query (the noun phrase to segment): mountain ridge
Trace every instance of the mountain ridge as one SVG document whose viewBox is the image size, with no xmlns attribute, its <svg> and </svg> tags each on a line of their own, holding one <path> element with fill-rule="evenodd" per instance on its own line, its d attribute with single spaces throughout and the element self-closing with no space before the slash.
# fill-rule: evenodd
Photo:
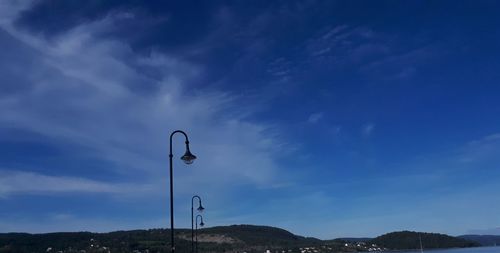
<svg viewBox="0 0 500 253">
<path fill-rule="evenodd" d="M 405 230 L 405 231 L 392 232 L 377 237 L 369 241 L 370 242 L 386 248 L 398 250 L 415 249 L 420 249 L 421 246 L 427 249 L 452 248 L 477 247 L 481 245 L 479 243 L 462 238 L 438 233 L 433 233 L 409 231 Z"/>
<path fill-rule="evenodd" d="M 396 249 L 400 246 L 392 248 L 383 241 L 377 243 L 377 239 L 389 234 L 396 235 L 410 231 L 405 231 L 389 233 L 370 240 L 361 237 L 359 241 L 354 238 L 340 238 L 332 240 L 322 240 L 311 237 L 306 237 L 294 234 L 284 229 L 268 226 L 258 226 L 245 224 L 241 225 L 219 226 L 200 229 L 198 233 L 200 252 L 263 252 L 267 250 L 292 250 L 289 252 L 302 252 L 305 248 L 314 249 L 318 252 L 344 252 L 367 251 L 371 248 L 378 251 L 377 247 Z M 65 252 L 76 252 L 80 250 L 84 250 L 89 253 L 96 252 L 170 252 L 169 239 L 170 229 L 149 229 L 145 230 L 116 231 L 105 233 L 79 232 L 61 232 L 40 234 L 18 233 L 0 233 L 0 252 L 44 252 L 49 249 Z M 177 253 L 184 253 L 190 252 L 191 246 L 191 229 L 176 229 L 175 232 Z M 461 247 L 480 246 L 465 239 L 441 235 L 436 238 L 451 240 L 460 243 L 456 244 L 443 243 L 438 245 Z M 373 243 L 381 244 L 372 248 Z"/>
</svg>

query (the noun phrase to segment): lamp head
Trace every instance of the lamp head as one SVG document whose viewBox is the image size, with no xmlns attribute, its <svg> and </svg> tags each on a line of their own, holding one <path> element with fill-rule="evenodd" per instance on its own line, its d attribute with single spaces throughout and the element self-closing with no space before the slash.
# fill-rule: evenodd
<svg viewBox="0 0 500 253">
<path fill-rule="evenodd" d="M 185 153 L 180 159 L 184 161 L 184 163 L 188 164 L 192 164 L 193 162 L 196 158 L 196 156 L 191 153 L 189 149 L 190 148 L 188 148 Z"/>
<path fill-rule="evenodd" d="M 201 202 L 199 206 L 197 209 L 199 212 L 203 212 L 205 208 L 201 205 Z"/>
<path fill-rule="evenodd" d="M 203 221 L 201 221 L 200 224 L 201 228 L 202 227 L 205 225 Z"/>
</svg>

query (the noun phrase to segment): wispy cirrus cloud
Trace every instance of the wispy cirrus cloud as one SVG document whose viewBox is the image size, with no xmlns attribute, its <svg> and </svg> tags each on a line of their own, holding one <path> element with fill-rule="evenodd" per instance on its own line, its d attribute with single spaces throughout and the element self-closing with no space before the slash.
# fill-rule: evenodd
<svg viewBox="0 0 500 253">
<path fill-rule="evenodd" d="M 496 155 L 500 149 L 500 133 L 493 133 L 469 142 L 461 148 L 458 157 L 459 162 L 475 164 L 474 163 L 486 161 L 496 159 Z"/>
<path fill-rule="evenodd" d="M 375 123 L 368 123 L 363 126 L 362 125 L 361 131 L 362 135 L 366 137 L 370 136 L 373 132 L 375 128 Z"/>
<path fill-rule="evenodd" d="M 313 113 L 309 116 L 308 121 L 309 123 L 313 124 L 317 123 L 323 118 L 324 114 L 323 112 L 315 112 L 317 113 Z"/>
<path fill-rule="evenodd" d="M 247 185 L 260 185 L 279 180 L 276 176 L 279 167 L 274 154 L 285 148 L 278 135 L 273 133 L 272 126 L 252 122 L 244 118 L 249 112 L 242 112 L 232 106 L 236 98 L 231 93 L 192 86 L 190 80 L 196 79 L 203 67 L 154 50 L 149 55 L 136 54 L 129 45 L 118 40 L 99 36 L 103 32 L 115 28 L 124 17 L 118 11 L 97 20 L 83 23 L 48 40 L 20 29 L 13 25 L 14 14 L 11 19 L 3 18 L 0 26 L 5 35 L 1 42 L 11 45 L 9 50 L 25 52 L 16 61 L 33 61 L 39 64 L 26 66 L 17 62 L 1 62 L 17 69 L 16 82 L 29 84 L 23 89 L 4 95 L 0 100 L 0 122 L 9 128 L 35 133 L 48 138 L 55 145 L 67 143 L 85 148 L 87 155 L 95 159 L 109 161 L 114 165 L 105 168 L 118 176 L 111 182 L 83 179 L 84 171 L 53 171 L 49 168 L 42 169 L 55 176 L 25 172 L 20 168 L 11 168 L 12 172 L 3 178 L 17 180 L 3 189 L 4 194 L 35 192 L 60 192 L 64 191 L 120 193 L 120 188 L 128 186 L 119 178 L 136 174 L 142 175 L 132 184 L 161 192 L 167 181 L 165 169 L 167 159 L 168 137 L 172 130 L 185 129 L 190 136 L 193 150 L 199 158 L 199 167 L 196 162 L 193 166 L 197 176 L 193 176 L 191 170 L 180 170 L 177 174 L 180 194 L 187 194 L 203 187 L 214 190 L 235 186 L 235 180 Z M 34 187 L 23 186 L 22 181 L 35 178 L 47 182 Z M 176 136 L 175 143 L 181 143 L 181 136 Z M 11 7 L 10 11 L 15 12 L 23 9 Z M 51 182 L 59 183 L 60 187 L 52 186 Z M 12 81 L 2 79 L 2 83 Z"/>
<path fill-rule="evenodd" d="M 419 72 L 419 68 L 427 62 L 443 52 L 437 49 L 442 47 L 437 43 L 424 38 L 420 39 L 419 43 L 409 46 L 405 42 L 405 38 L 398 37 L 372 28 L 368 26 L 351 26 L 343 24 L 335 26 L 329 29 L 325 29 L 311 38 L 305 46 L 308 53 L 310 64 L 316 65 L 327 64 L 335 69 L 342 69 L 347 66 L 354 67 L 363 75 L 380 78 L 395 81 L 411 78 Z"/>
<path fill-rule="evenodd" d="M 0 197 L 8 197 L 12 195 L 35 194 L 47 194 L 62 193 L 66 194 L 81 193 L 103 193 L 116 194 L 131 193 L 146 190 L 144 185 L 138 186 L 133 184 L 105 182 L 83 178 L 60 176 L 50 176 L 37 173 L 18 171 L 2 170 L 0 172 Z"/>
</svg>

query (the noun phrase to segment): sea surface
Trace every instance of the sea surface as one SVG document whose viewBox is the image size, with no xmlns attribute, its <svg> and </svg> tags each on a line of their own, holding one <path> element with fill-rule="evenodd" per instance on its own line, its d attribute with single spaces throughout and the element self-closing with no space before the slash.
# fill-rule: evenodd
<svg viewBox="0 0 500 253">
<path fill-rule="evenodd" d="M 496 246 L 498 247 L 481 247 L 467 248 L 447 249 L 424 250 L 424 253 L 500 253 L 500 246 Z M 400 252 L 409 253 L 419 253 L 422 251 L 418 250 L 412 250 L 410 251 L 402 251 Z"/>
</svg>

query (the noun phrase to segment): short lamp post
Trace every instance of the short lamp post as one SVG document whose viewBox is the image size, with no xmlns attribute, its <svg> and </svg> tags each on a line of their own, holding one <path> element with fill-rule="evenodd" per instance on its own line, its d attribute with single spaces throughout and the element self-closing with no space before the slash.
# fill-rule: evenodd
<svg viewBox="0 0 500 253">
<path fill-rule="evenodd" d="M 197 237 L 198 233 L 198 224 L 201 226 L 199 227 L 203 227 L 206 224 L 204 224 L 202 215 L 197 215 L 196 218 L 195 237 L 196 253 L 198 253 L 198 241 Z M 200 218 L 200 223 L 199 223 L 198 222 L 198 218 Z"/>
<path fill-rule="evenodd" d="M 197 210 L 201 213 L 204 209 L 203 205 L 202 207 L 202 203 L 201 199 L 198 195 L 194 195 L 192 198 L 191 205 L 191 226 L 192 237 L 191 244 L 192 244 L 191 251 L 192 253 L 195 251 L 194 244 L 194 200 L 197 199 L 198 199 L 198 206 Z"/>
<path fill-rule="evenodd" d="M 175 252 L 174 235 L 174 215 L 173 192 L 173 163 L 172 144 L 172 140 L 173 136 L 177 133 L 180 133 L 184 135 L 185 139 L 186 149 L 185 154 L 180 158 L 187 164 L 192 164 L 193 162 L 196 158 L 196 156 L 191 153 L 189 147 L 189 142 L 188 137 L 186 133 L 180 130 L 175 130 L 177 131 L 172 132 L 170 136 L 170 151 L 169 155 L 170 171 L 170 223 L 171 227 L 170 231 L 171 239 L 171 252 L 173 253 Z"/>
</svg>

